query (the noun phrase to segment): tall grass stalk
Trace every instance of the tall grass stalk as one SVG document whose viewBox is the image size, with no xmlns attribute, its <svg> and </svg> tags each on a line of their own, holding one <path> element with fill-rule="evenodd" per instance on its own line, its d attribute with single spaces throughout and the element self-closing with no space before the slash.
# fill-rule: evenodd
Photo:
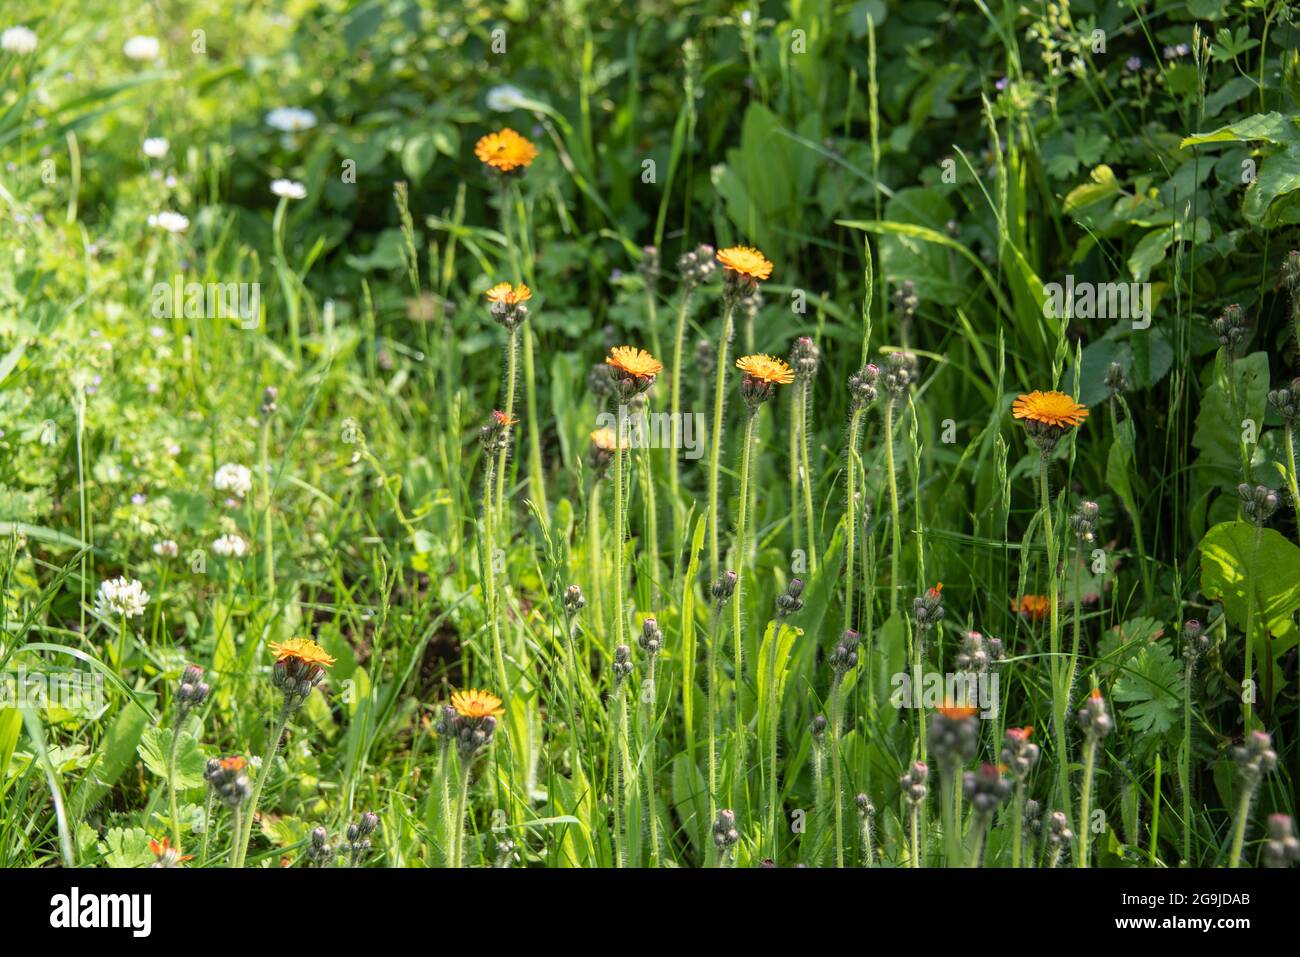
<svg viewBox="0 0 1300 957">
<path fill-rule="evenodd" d="M 732 333 L 732 322 L 735 305 L 731 299 L 727 298 L 724 305 L 716 362 L 712 429 L 710 436 L 708 527 L 711 579 L 717 579 L 720 559 L 719 546 L 719 505 L 720 459 L 724 417 L 728 346 Z"/>
</svg>

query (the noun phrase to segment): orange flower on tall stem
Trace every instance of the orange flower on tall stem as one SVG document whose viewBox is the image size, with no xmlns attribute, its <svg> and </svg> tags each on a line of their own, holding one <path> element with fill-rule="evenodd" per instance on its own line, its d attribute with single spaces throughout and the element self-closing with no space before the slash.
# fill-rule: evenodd
<svg viewBox="0 0 1300 957">
<path fill-rule="evenodd" d="M 499 131 L 485 135 L 477 141 L 474 152 L 477 158 L 488 167 L 501 173 L 509 173 L 526 170 L 540 153 L 532 143 L 512 129 L 504 128 Z"/>
</svg>

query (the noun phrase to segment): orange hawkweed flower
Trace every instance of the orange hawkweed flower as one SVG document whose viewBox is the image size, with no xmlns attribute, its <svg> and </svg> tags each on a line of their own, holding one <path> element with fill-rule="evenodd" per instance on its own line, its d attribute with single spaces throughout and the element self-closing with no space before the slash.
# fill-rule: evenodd
<svg viewBox="0 0 1300 957">
<path fill-rule="evenodd" d="M 774 265 L 757 248 L 745 246 L 735 246 L 719 250 L 716 255 L 717 260 L 724 268 L 752 280 L 767 280 L 771 274 Z"/>
<path fill-rule="evenodd" d="M 491 302 L 506 305 L 515 305 L 532 299 L 532 293 L 528 286 L 522 283 L 517 286 L 513 286 L 508 282 L 504 281 L 496 284 L 486 291 L 486 298 Z"/>
<path fill-rule="evenodd" d="M 595 448 L 603 452 L 614 452 L 617 448 L 617 436 L 613 429 L 607 428 L 601 428 L 591 432 L 589 437 Z"/>
<path fill-rule="evenodd" d="M 506 428 L 518 424 L 519 420 L 500 410 L 493 410 L 491 414 L 493 424 L 501 428 Z"/>
<path fill-rule="evenodd" d="M 655 376 L 664 369 L 662 363 L 655 359 L 652 354 L 645 350 L 629 346 L 612 347 L 610 354 L 604 362 L 625 374 L 638 378 L 646 378 Z"/>
<path fill-rule="evenodd" d="M 179 863 L 193 859 L 193 855 L 180 855 L 180 848 L 171 848 L 169 838 L 164 837 L 161 842 L 150 838 L 149 845 L 150 851 L 156 857 L 155 867 L 176 867 Z"/>
<path fill-rule="evenodd" d="M 940 706 L 936 709 L 942 715 L 950 720 L 956 721 L 969 719 L 979 713 L 979 708 L 975 706 L 969 706 L 959 705 L 951 701 L 946 701 L 944 705 Z"/>
<path fill-rule="evenodd" d="M 1038 595 L 1023 595 L 1018 601 L 1014 599 L 1010 602 L 1012 611 L 1032 620 L 1041 620 L 1049 614 L 1049 600 L 1046 596 Z"/>
<path fill-rule="evenodd" d="M 451 697 L 451 704 L 459 715 L 466 718 L 477 719 L 488 717 L 498 717 L 505 714 L 501 699 L 488 692 L 475 689 L 454 692 Z"/>
<path fill-rule="evenodd" d="M 477 141 L 474 152 L 476 157 L 484 164 L 503 173 L 509 173 L 519 169 L 526 169 L 540 153 L 532 143 L 512 129 L 504 128 L 498 132 L 487 134 Z"/>
<path fill-rule="evenodd" d="M 794 380 L 794 373 L 792 369 L 784 360 L 767 355 L 757 354 L 739 358 L 736 362 L 736 367 L 752 378 L 766 383 L 779 384 L 791 384 Z"/>
<path fill-rule="evenodd" d="M 218 763 L 221 770 L 229 772 L 237 772 L 242 770 L 247 766 L 247 762 L 243 757 L 235 756 L 220 759 Z"/>
<path fill-rule="evenodd" d="M 309 639 L 291 638 L 282 643 L 271 643 L 269 647 L 271 652 L 276 656 L 276 663 L 284 662 L 292 659 L 308 665 L 316 665 L 325 667 L 332 666 L 336 659 L 328 654 L 320 645 Z"/>
<path fill-rule="evenodd" d="M 1070 396 L 1057 391 L 1033 391 L 1025 395 L 1021 395 L 1012 403 L 1012 414 L 1015 419 L 1026 420 L 1042 425 L 1060 429 L 1079 426 L 1088 416 L 1089 412 L 1086 406 L 1079 404 Z"/>
</svg>

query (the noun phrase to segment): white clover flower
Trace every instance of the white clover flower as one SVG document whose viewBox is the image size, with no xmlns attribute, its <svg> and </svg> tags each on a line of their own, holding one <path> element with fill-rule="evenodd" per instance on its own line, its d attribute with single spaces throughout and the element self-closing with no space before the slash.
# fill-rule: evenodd
<svg viewBox="0 0 1300 957">
<path fill-rule="evenodd" d="M 171 211 L 164 211 L 160 213 L 149 215 L 148 224 L 174 234 L 184 232 L 190 225 L 189 219 L 184 215 Z"/>
<path fill-rule="evenodd" d="M 219 491 L 231 492 L 242 499 L 252 488 L 251 470 L 245 466 L 233 463 L 228 463 L 221 466 L 216 472 L 213 479 L 213 487 Z"/>
<path fill-rule="evenodd" d="M 0 37 L 0 49 L 6 52 L 21 55 L 30 54 L 37 48 L 38 40 L 36 34 L 26 26 L 15 26 L 4 30 Z"/>
<path fill-rule="evenodd" d="M 148 36 L 133 36 L 126 41 L 123 47 L 123 53 L 127 58 L 137 61 L 150 61 L 155 60 L 159 57 L 161 50 L 160 42 L 156 37 Z"/>
<path fill-rule="evenodd" d="M 148 158 L 155 159 L 159 159 L 163 157 L 168 153 L 170 145 L 168 139 L 161 137 L 152 137 L 144 140 L 143 147 L 143 152 Z"/>
<path fill-rule="evenodd" d="M 277 196 L 298 200 L 306 198 L 306 188 L 302 183 L 286 179 L 277 179 L 271 182 L 271 191 Z"/>
<path fill-rule="evenodd" d="M 224 557 L 243 557 L 247 552 L 247 544 L 238 534 L 225 534 L 212 542 L 212 550 L 218 555 Z"/>
<path fill-rule="evenodd" d="M 101 582 L 96 598 L 95 609 L 102 614 L 131 618 L 143 615 L 150 597 L 138 580 L 121 577 Z"/>
<path fill-rule="evenodd" d="M 298 132 L 311 129 L 317 125 L 317 119 L 311 111 L 295 107 L 277 107 L 266 114 L 265 122 L 270 126 L 283 132 Z"/>
<path fill-rule="evenodd" d="M 160 557 L 171 558 L 177 557 L 179 550 L 177 543 L 172 539 L 157 541 L 152 547 L 154 554 Z"/>
<path fill-rule="evenodd" d="M 489 109 L 501 112 L 508 112 L 520 107 L 526 95 L 517 87 L 507 84 L 502 84 L 491 88 L 486 95 L 486 104 Z"/>
</svg>

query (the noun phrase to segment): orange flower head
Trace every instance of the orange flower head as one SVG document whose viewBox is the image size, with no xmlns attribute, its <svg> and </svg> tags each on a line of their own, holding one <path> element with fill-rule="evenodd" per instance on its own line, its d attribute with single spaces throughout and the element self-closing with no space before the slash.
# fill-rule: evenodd
<svg viewBox="0 0 1300 957">
<path fill-rule="evenodd" d="M 663 370 L 662 363 L 655 359 L 652 354 L 645 350 L 629 346 L 612 347 L 610 354 L 604 362 L 629 376 L 637 378 L 648 378 L 656 375 Z"/>
<path fill-rule="evenodd" d="M 928 589 L 927 592 L 930 597 L 937 599 L 940 595 L 943 588 L 943 583 L 939 581 L 936 585 Z"/>
<path fill-rule="evenodd" d="M 1008 728 L 1006 734 L 1020 740 L 1027 741 L 1032 735 L 1034 730 L 1032 726 L 1027 726 L 1020 728 Z"/>
<path fill-rule="evenodd" d="M 485 292 L 486 298 L 493 303 L 511 306 L 526 302 L 532 298 L 532 292 L 526 284 L 521 283 L 517 286 L 513 286 L 508 282 L 503 281 L 494 285 Z"/>
<path fill-rule="evenodd" d="M 1057 391 L 1033 391 L 1025 395 L 1021 395 L 1012 403 L 1012 414 L 1014 418 L 1057 429 L 1063 429 L 1080 426 L 1089 415 L 1087 407 L 1078 403 L 1070 396 Z"/>
<path fill-rule="evenodd" d="M 488 692 L 475 689 L 453 692 L 450 703 L 459 715 L 466 718 L 477 719 L 489 717 L 499 717 L 505 714 L 501 699 Z"/>
<path fill-rule="evenodd" d="M 719 250 L 716 255 L 717 260 L 725 269 L 752 280 L 768 280 L 774 266 L 757 248 L 745 246 L 735 246 Z"/>
<path fill-rule="evenodd" d="M 149 842 L 150 850 L 160 864 L 171 866 L 192 859 L 193 855 L 181 855 L 178 848 L 171 848 L 169 838 L 165 837 L 160 842 L 151 838 Z"/>
<path fill-rule="evenodd" d="M 752 378 L 768 384 L 791 384 L 794 380 L 794 373 L 792 369 L 784 360 L 767 355 L 757 354 L 739 358 L 736 362 L 736 367 Z"/>
<path fill-rule="evenodd" d="M 237 756 L 232 756 L 226 758 L 220 759 L 218 763 L 221 770 L 229 772 L 238 772 L 242 770 L 246 767 L 247 763 L 243 757 Z"/>
<path fill-rule="evenodd" d="M 539 154 L 537 148 L 528 140 L 510 128 L 504 128 L 499 131 L 485 135 L 477 141 L 474 152 L 476 157 L 487 166 L 502 173 L 507 173 L 527 169 Z"/>
<path fill-rule="evenodd" d="M 959 705 L 950 700 L 946 700 L 944 705 L 938 707 L 936 710 L 945 717 L 953 721 L 963 721 L 974 717 L 979 711 L 979 707 L 971 706 Z"/>
<path fill-rule="evenodd" d="M 500 410 L 493 410 L 491 416 L 493 425 L 502 428 L 506 428 L 512 426 L 517 425 L 519 420 Z"/>
<path fill-rule="evenodd" d="M 1049 598 L 1039 595 L 1024 595 L 1017 602 L 1014 598 L 1010 604 L 1013 612 L 1032 620 L 1041 620 L 1049 614 Z"/>
<path fill-rule="evenodd" d="M 269 648 L 276 657 L 276 663 L 294 660 L 310 665 L 316 665 L 324 667 L 332 666 L 335 662 L 335 658 L 326 653 L 324 649 L 313 640 L 299 638 L 291 638 L 282 643 L 270 643 Z"/>
<path fill-rule="evenodd" d="M 617 448 L 617 436 L 613 429 L 607 428 L 601 428 L 591 432 L 589 437 L 594 447 L 601 452 L 614 452 Z"/>
</svg>

